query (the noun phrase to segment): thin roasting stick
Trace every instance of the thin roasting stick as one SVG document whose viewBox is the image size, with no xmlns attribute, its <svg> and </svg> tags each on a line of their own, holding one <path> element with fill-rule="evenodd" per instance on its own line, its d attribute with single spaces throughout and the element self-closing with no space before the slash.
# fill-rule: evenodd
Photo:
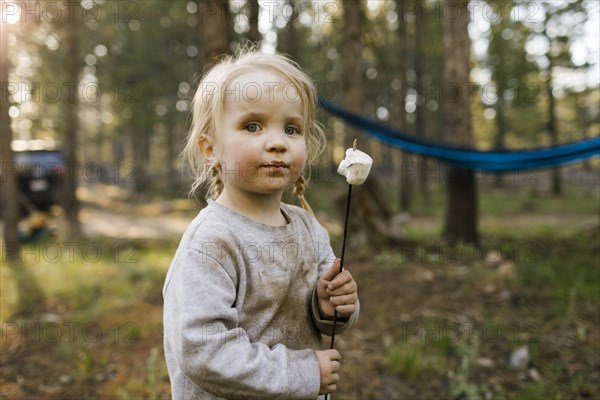
<svg viewBox="0 0 600 400">
<path fill-rule="evenodd" d="M 353 143 L 353 148 L 346 151 L 346 157 L 339 165 L 338 172 L 346 177 L 348 184 L 348 190 L 346 210 L 344 222 L 344 229 L 343 240 L 340 263 L 340 270 L 338 274 L 344 270 L 344 262 L 348 231 L 348 227 L 352 192 L 352 187 L 363 183 L 368 175 L 373 161 L 366 153 L 360 152 L 356 153 L 357 149 L 357 140 L 355 139 Z M 336 329 L 338 318 L 337 310 L 334 310 L 334 315 L 331 338 L 330 349 L 334 348 Z M 325 400 L 329 400 L 329 394 L 325 394 Z"/>
</svg>

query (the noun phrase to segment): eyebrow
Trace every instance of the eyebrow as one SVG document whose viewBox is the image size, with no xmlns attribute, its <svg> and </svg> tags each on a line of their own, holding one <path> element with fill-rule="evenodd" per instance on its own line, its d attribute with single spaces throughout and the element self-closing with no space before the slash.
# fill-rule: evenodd
<svg viewBox="0 0 600 400">
<path fill-rule="evenodd" d="M 257 120 L 261 120 L 270 117 L 270 114 L 259 112 L 254 112 L 252 111 L 242 114 L 238 119 L 239 122 L 245 122 L 257 119 Z M 305 121 L 303 117 L 300 114 L 289 117 L 289 121 L 299 125 L 303 125 Z"/>
<path fill-rule="evenodd" d="M 245 121 L 257 119 L 262 119 L 268 116 L 267 115 L 266 113 L 256 112 L 248 112 L 243 114 L 237 119 L 240 121 Z"/>
</svg>

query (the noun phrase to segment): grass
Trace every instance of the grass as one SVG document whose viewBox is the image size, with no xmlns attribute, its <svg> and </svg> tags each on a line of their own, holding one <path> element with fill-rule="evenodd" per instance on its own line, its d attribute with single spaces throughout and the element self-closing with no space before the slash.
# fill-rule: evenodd
<svg viewBox="0 0 600 400">
<path fill-rule="evenodd" d="M 387 362 L 390 369 L 398 374 L 402 377 L 411 380 L 424 370 L 428 368 L 429 366 L 425 359 L 423 346 L 418 343 L 410 343 L 400 342 L 386 348 L 386 352 Z"/>
<path fill-rule="evenodd" d="M 495 187 L 496 175 L 479 174 L 478 181 L 479 230 L 483 240 L 493 240 L 498 236 L 509 236 L 517 241 L 533 237 L 568 237 L 583 229 L 597 226 L 600 216 L 600 193 L 597 187 L 586 187 L 571 184 L 567 178 L 563 180 L 563 196 L 551 196 L 540 189 L 545 179 L 546 172 L 517 172 L 505 174 L 505 187 Z M 437 178 L 430 181 L 429 202 L 425 201 L 419 189 L 415 187 L 415 192 L 411 208 L 408 212 L 410 220 L 403 225 L 403 232 L 406 237 L 417 240 L 439 239 L 443 228 L 446 196 L 443 179 Z M 336 235 L 341 235 L 342 212 L 346 199 L 347 186 L 342 178 L 326 165 L 313 170 L 313 177 L 306 194 L 308 200 L 317 214 L 338 221 Z M 392 213 L 401 213 L 396 187 L 399 183 L 389 177 L 380 181 L 386 190 L 386 199 Z M 293 204 L 297 203 L 295 196 L 290 193 L 286 193 L 284 200 Z M 356 190 L 366 190 L 362 187 Z"/>
<path fill-rule="evenodd" d="M 384 368 L 410 387 L 426 388 L 431 380 L 441 380 L 446 391 L 436 395 L 456 399 L 479 398 L 515 398 L 519 399 L 595 397 L 600 391 L 597 367 L 600 363 L 597 343 L 599 336 L 597 307 L 600 303 L 599 247 L 597 202 L 583 192 L 569 191 L 564 198 L 538 198 L 529 192 L 491 191 L 480 192 L 482 244 L 479 249 L 458 245 L 468 256 L 454 262 L 449 248 L 425 246 L 439 243 L 443 196 L 432 192 L 432 208 L 415 203 L 413 219 L 404 226 L 408 237 L 425 241 L 410 255 L 392 247 L 374 256 L 372 262 L 389 270 L 401 270 L 408 278 L 415 268 L 432 273 L 426 281 L 414 284 L 423 293 L 414 304 L 431 302 L 427 309 L 435 315 L 408 310 L 416 327 L 451 327 L 437 335 L 423 335 L 417 330 L 408 335 L 392 324 L 390 331 L 395 333 L 380 347 Z M 132 241 L 103 238 L 89 238 L 82 242 L 62 243 L 50 240 L 23 248 L 22 264 L 0 266 L 0 315 L 3 362 L 0 385 L 10 398 L 26 398 L 25 393 L 36 393 L 39 398 L 60 398 L 163 399 L 171 396 L 162 350 L 162 284 L 177 243 L 172 241 Z M 532 356 L 530 367 L 541 372 L 541 383 L 528 378 L 528 371 L 511 371 L 504 359 L 512 349 L 527 344 Z M 331 200 L 338 191 L 331 189 L 325 194 L 308 198 L 317 210 L 334 213 Z M 378 325 L 389 322 L 390 309 L 382 308 L 371 317 Z M 492 341 L 483 328 L 493 325 L 504 334 Z M 380 295 L 404 297 L 404 291 Z M 55 396 L 40 394 L 42 385 Z M 470 332 L 465 322 L 479 324 Z M 456 325 L 462 330 L 462 337 L 456 337 Z M 482 365 L 493 359 L 493 368 Z M 490 256 L 497 250 L 500 258 Z"/>
<path fill-rule="evenodd" d="M 576 305 L 583 301 L 594 303 L 600 303 L 600 274 L 598 270 L 600 263 L 598 244 L 599 239 L 597 230 L 593 232 L 585 232 L 576 234 L 567 240 L 554 240 L 545 245 L 541 240 L 537 243 L 539 251 L 531 251 L 531 262 L 522 262 L 520 278 L 523 284 L 554 303 L 556 314 L 569 317 L 574 314 Z"/>
<path fill-rule="evenodd" d="M 0 272 L 2 340 L 0 345 L 3 352 L 22 347 L 31 353 L 26 364 L 21 364 L 18 360 L 3 362 L 0 386 L 10 388 L 17 376 L 22 376 L 27 383 L 20 385 L 31 389 L 39 387 L 41 379 L 51 380 L 53 389 L 66 398 L 116 398 L 167 398 L 170 394 L 166 369 L 163 364 L 161 319 L 162 287 L 166 270 L 170 263 L 175 247 L 129 242 L 117 243 L 107 239 L 95 238 L 71 246 L 81 249 L 95 247 L 101 250 L 97 256 L 73 250 L 71 254 L 64 247 L 61 257 L 45 255 L 45 249 L 56 243 L 44 242 L 24 249 L 23 263 L 10 266 L 3 264 Z M 44 304 L 24 309 L 19 299 L 18 282 L 37 283 L 37 287 L 43 294 Z M 48 356 L 53 362 L 44 373 L 32 373 L 32 365 L 46 366 Z M 26 254 L 33 254 L 35 249 L 41 256 L 27 259 Z M 83 389 L 101 386 L 101 390 Z M 101 385 L 110 380 L 115 384 Z"/>
<path fill-rule="evenodd" d="M 534 197 L 525 192 L 518 192 L 491 190 L 480 190 L 479 198 L 480 231 L 485 235 L 500 235 L 509 232 L 512 237 L 523 238 L 534 236 L 568 236 L 583 228 L 598 222 L 599 200 L 582 191 L 570 190 L 562 197 Z M 439 201 L 434 201 L 432 207 L 428 208 L 419 205 L 414 209 L 415 220 L 407 225 L 407 235 L 438 236 L 442 229 L 444 209 L 443 196 L 438 191 Z M 424 226 L 414 226 L 423 222 L 427 221 Z M 515 224 L 519 228 L 514 230 Z M 595 218 L 589 218 L 595 214 Z"/>
<path fill-rule="evenodd" d="M 399 335 L 385 349 L 387 366 L 417 387 L 432 379 L 430 361 L 436 357 L 443 360 L 443 373 L 448 379 L 448 398 L 457 399 L 500 398 L 534 399 L 545 398 L 562 399 L 578 397 L 593 398 L 599 395 L 598 374 L 598 355 L 600 288 L 600 247 L 598 201 L 593 201 L 585 192 L 569 191 L 565 197 L 544 199 L 531 198 L 529 193 L 481 194 L 482 216 L 481 220 L 482 242 L 471 256 L 453 263 L 445 254 L 443 242 L 436 253 L 432 244 L 439 244 L 440 209 L 420 209 L 406 227 L 407 236 L 429 244 L 429 249 L 418 246 L 412 258 L 401 251 L 387 250 L 376 256 L 375 263 L 390 268 L 401 268 L 409 274 L 411 261 L 435 271 L 447 287 L 460 287 L 461 292 L 476 294 L 469 300 L 463 296 L 463 307 L 476 309 L 478 314 L 486 316 L 487 320 L 482 326 L 493 324 L 502 334 L 500 340 L 491 340 L 476 329 L 472 340 L 451 340 L 419 333 L 408 339 Z M 542 382 L 532 381 L 529 371 L 513 371 L 498 361 L 523 344 L 529 348 L 531 359 L 529 367 L 541 372 Z M 506 385 L 483 383 L 486 369 L 477 364 L 480 356 L 495 361 L 497 373 L 505 376 Z M 454 324 L 452 319 L 434 319 L 427 317 L 417 323 L 425 332 L 433 326 L 443 327 Z M 507 308 L 496 300 L 485 300 L 492 295 L 478 293 L 487 286 L 497 296 L 505 293 L 510 302 Z M 467 246 L 458 244 L 467 255 Z"/>
<path fill-rule="evenodd" d="M 81 242 L 60 243 L 52 240 L 29 245 L 23 250 L 21 259 L 23 263 L 11 269 L 7 267 L 0 270 L 2 281 L 2 304 L 0 310 L 2 321 L 10 317 L 12 311 L 18 308 L 17 284 L 21 281 L 37 282 L 55 310 L 69 310 L 73 312 L 85 310 L 84 314 L 94 316 L 103 310 L 123 307 L 133 303 L 146 296 L 152 297 L 156 292 L 160 293 L 164 279 L 164 272 L 170 263 L 174 247 L 152 249 L 152 243 L 121 242 L 98 238 L 91 238 Z"/>
</svg>

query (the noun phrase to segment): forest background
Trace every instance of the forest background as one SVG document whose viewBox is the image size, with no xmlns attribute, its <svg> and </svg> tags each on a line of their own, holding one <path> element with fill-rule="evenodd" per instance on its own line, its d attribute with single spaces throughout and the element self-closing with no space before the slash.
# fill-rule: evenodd
<svg viewBox="0 0 600 400">
<path fill-rule="evenodd" d="M 322 97 L 354 112 L 421 138 L 480 149 L 521 150 L 573 142 L 598 135 L 600 119 L 600 3 L 594 0 L 550 1 L 489 0 L 273 1 L 244 0 L 146 1 L 1 1 L 2 167 L 12 165 L 11 140 L 53 140 L 65 151 L 67 171 L 62 206 L 51 212 L 56 234 L 36 243 L 18 246 L 17 190 L 9 173 L 2 176 L 2 219 L 3 225 L 0 398 L 168 398 L 168 378 L 162 361 L 161 284 L 181 231 L 202 205 L 203 198 L 187 199 L 190 174 L 178 168 L 178 156 L 187 135 L 191 99 L 202 73 L 221 56 L 249 43 L 260 43 L 264 51 L 288 53 L 313 78 Z M 334 169 L 353 139 L 376 160 L 368 184 L 356 191 L 348 266 L 358 275 L 364 307 L 361 325 L 339 343 L 348 355 L 338 398 L 492 398 L 593 397 L 599 395 L 599 200 L 598 158 L 562 168 L 495 173 L 463 170 L 386 146 L 320 110 L 319 117 L 326 127 L 328 148 L 313 168 L 308 198 L 335 243 L 339 243 L 346 189 Z"/>
</svg>

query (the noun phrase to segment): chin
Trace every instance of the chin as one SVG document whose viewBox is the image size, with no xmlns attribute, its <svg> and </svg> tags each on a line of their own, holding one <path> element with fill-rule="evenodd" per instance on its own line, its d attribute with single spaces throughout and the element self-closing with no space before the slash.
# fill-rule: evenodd
<svg viewBox="0 0 600 400">
<path fill-rule="evenodd" d="M 286 182 L 285 184 L 281 184 L 281 185 L 278 184 L 264 185 L 259 188 L 256 188 L 255 192 L 267 195 L 282 193 L 286 190 L 292 186 L 290 184 Z"/>
</svg>

